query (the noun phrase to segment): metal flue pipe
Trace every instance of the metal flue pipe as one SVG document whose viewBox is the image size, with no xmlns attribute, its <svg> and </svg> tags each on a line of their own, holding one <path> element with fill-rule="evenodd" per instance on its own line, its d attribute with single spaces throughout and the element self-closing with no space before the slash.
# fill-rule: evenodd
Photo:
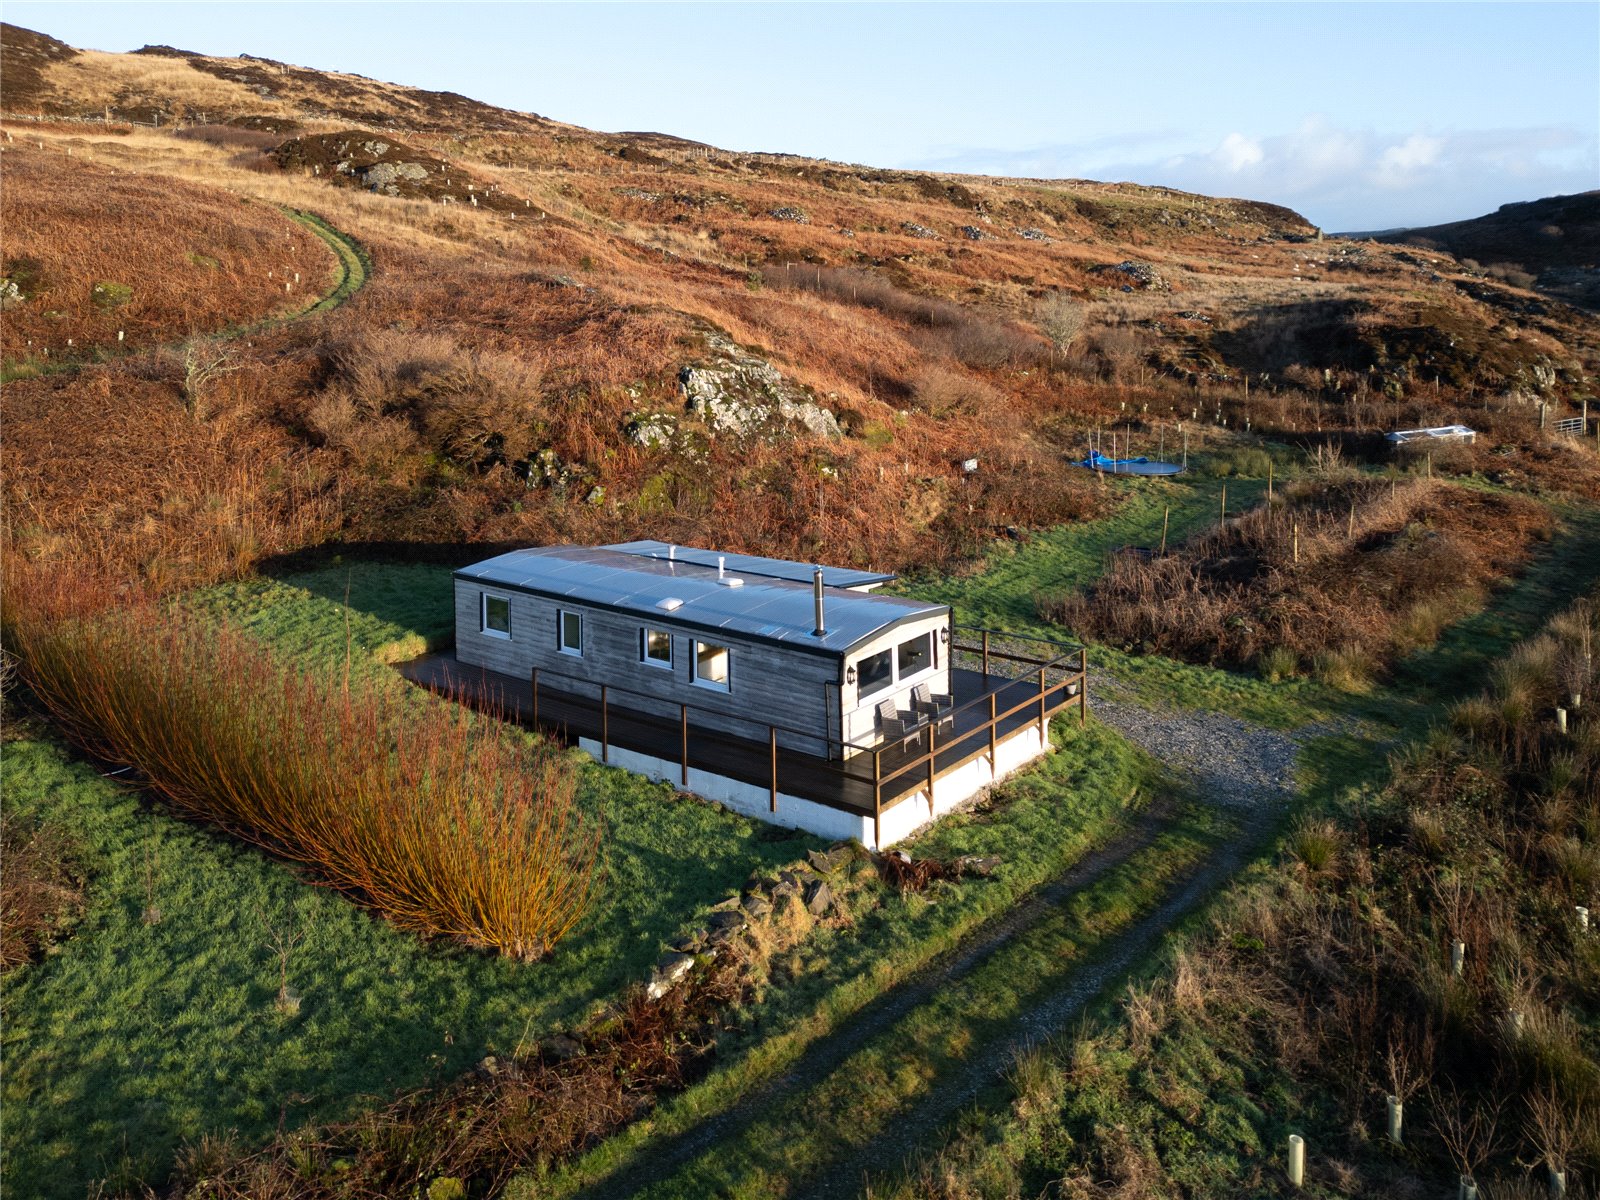
<svg viewBox="0 0 1600 1200">
<path fill-rule="evenodd" d="M 813 584 L 815 619 L 815 628 L 812 636 L 823 637 L 827 633 L 825 622 L 823 568 L 819 565 L 814 567 Z"/>
</svg>

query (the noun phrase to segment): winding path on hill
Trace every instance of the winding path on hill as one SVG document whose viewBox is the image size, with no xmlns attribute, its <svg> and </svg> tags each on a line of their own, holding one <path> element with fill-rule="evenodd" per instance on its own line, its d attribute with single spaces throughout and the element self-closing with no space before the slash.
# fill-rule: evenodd
<svg viewBox="0 0 1600 1200">
<path fill-rule="evenodd" d="M 1020 1051 L 1068 1027 L 1097 999 L 1138 967 L 1173 926 L 1194 911 L 1262 849 L 1294 796 L 1294 767 L 1300 743 L 1323 730 L 1313 725 L 1292 734 L 1205 711 L 1148 709 L 1117 699 L 1100 699 L 1093 708 L 1098 717 L 1184 775 L 1187 793 L 1228 813 L 1241 832 L 1172 885 L 1158 901 L 1000 1035 L 987 1041 L 953 1069 L 944 1071 L 918 1098 L 892 1117 L 893 1137 L 850 1148 L 809 1179 L 794 1181 L 790 1196 L 839 1197 L 858 1195 L 867 1176 L 908 1158 L 1003 1075 Z M 850 1018 L 843 1028 L 813 1042 L 785 1072 L 745 1096 L 734 1106 L 681 1133 L 644 1146 L 619 1169 L 579 1193 L 584 1200 L 637 1195 L 671 1179 L 717 1147 L 739 1138 L 780 1106 L 805 1094 L 874 1040 L 892 1035 L 896 1026 L 951 985 L 972 974 L 1035 926 L 1058 915 L 1079 897 L 1156 840 L 1169 823 L 1170 805 L 1147 811 L 1109 843 L 1088 855 L 900 986 L 887 991 Z"/>
<path fill-rule="evenodd" d="M 209 335 L 193 335 L 168 342 L 154 344 L 156 348 L 181 349 L 197 336 L 232 341 L 329 311 L 345 303 L 368 282 L 371 272 L 371 260 L 356 240 L 314 213 L 277 204 L 278 210 L 288 219 L 303 226 L 323 242 L 335 256 L 337 275 L 330 289 L 312 302 L 292 312 L 272 315 L 244 325 L 231 327 Z M 62 358 L 50 360 L 43 371 L 49 374 L 76 371 L 137 353 L 150 353 L 151 346 L 132 352 L 100 351 L 97 357 Z"/>
</svg>

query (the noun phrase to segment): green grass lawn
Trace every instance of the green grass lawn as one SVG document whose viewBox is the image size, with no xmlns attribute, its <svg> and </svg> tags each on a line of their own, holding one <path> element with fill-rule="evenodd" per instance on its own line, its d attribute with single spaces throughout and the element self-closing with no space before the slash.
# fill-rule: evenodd
<svg viewBox="0 0 1600 1200">
<path fill-rule="evenodd" d="M 1130 814 L 1168 785 L 1159 766 L 1098 721 L 1081 730 L 1072 720 L 1058 720 L 1051 729 L 1058 750 L 1006 783 L 993 812 L 951 814 L 918 835 L 908 847 L 916 857 L 948 858 L 963 854 L 998 855 L 1003 862 L 993 879 L 967 881 L 936 896 L 897 896 L 879 886 L 875 904 L 860 902 L 847 927 L 819 926 L 784 970 L 784 986 L 772 989 L 723 1041 L 711 1075 L 552 1176 L 520 1181 L 507 1195 L 565 1197 L 592 1187 L 594 1195 L 609 1194 L 607 1180 L 648 1160 L 657 1139 L 677 1136 L 731 1108 L 753 1090 L 791 1070 L 807 1049 L 847 1025 L 863 1008 L 897 984 L 914 978 L 929 962 L 1122 829 Z"/>
<path fill-rule="evenodd" d="M 314 886 L 271 857 L 174 817 L 48 738 L 5 747 L 5 802 L 9 811 L 58 824 L 78 840 L 89 877 L 85 915 L 74 933 L 42 962 L 19 969 L 6 979 L 4 1049 L 5 1175 L 12 1196 L 80 1196 L 90 1180 L 110 1174 L 160 1179 L 181 1141 L 234 1128 L 247 1140 L 265 1139 L 279 1124 L 331 1119 L 505 1051 L 578 1017 L 646 972 L 668 939 L 701 907 L 735 892 L 753 870 L 791 861 L 818 841 L 738 817 L 633 775 L 601 768 L 580 754 L 582 803 L 603 810 L 607 821 L 606 880 L 597 908 L 545 963 L 525 966 L 420 941 L 395 931 L 344 898 Z M 344 596 L 350 594 L 349 639 L 352 670 L 382 670 L 375 658 L 443 636 L 451 620 L 448 570 L 367 565 L 211 589 L 195 601 L 235 621 L 294 660 L 341 669 L 347 648 Z M 268 930 L 305 932 L 290 961 L 289 985 L 303 997 L 298 1014 L 280 1017 L 273 1005 L 279 978 Z M 159 922 L 146 925 L 141 914 L 152 903 L 162 910 Z"/>
</svg>

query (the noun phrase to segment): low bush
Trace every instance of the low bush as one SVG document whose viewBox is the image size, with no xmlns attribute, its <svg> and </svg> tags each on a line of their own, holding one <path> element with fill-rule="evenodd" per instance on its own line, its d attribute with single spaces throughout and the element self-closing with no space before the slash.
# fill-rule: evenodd
<svg viewBox="0 0 1600 1200">
<path fill-rule="evenodd" d="M 5 867 L 0 873 L 0 972 L 28 961 L 58 934 L 62 926 L 81 906 L 81 883 L 70 840 L 49 824 L 28 824 L 8 814 L 0 814 L 0 855 Z"/>
<path fill-rule="evenodd" d="M 106 585 L 83 574 L 20 568 L 12 555 L 5 579 L 5 637 L 26 682 L 76 744 L 105 759 L 134 767 L 177 810 L 313 869 L 328 883 L 374 907 L 398 927 L 426 935 L 442 935 L 526 961 L 542 957 L 583 917 L 595 892 L 600 830 L 574 807 L 575 775 L 569 762 L 542 747 L 524 751 L 463 711 L 408 695 L 399 683 L 364 674 L 341 682 L 280 666 L 259 645 L 228 628 L 139 596 L 117 607 L 105 606 Z"/>
<path fill-rule="evenodd" d="M 1303 667 L 1339 690 L 1361 693 L 1395 657 L 1432 643 L 1446 626 L 1481 603 L 1486 589 L 1518 569 L 1537 540 L 1549 535 L 1554 523 L 1545 508 L 1525 498 L 1488 494 L 1422 479 L 1392 482 L 1356 477 L 1295 483 L 1283 489 L 1284 503 L 1262 507 L 1201 534 L 1169 556 L 1150 559 L 1119 557 L 1090 589 L 1045 602 L 1044 615 L 1082 635 L 1108 644 L 1196 661 L 1256 669 L 1269 680 Z"/>
</svg>

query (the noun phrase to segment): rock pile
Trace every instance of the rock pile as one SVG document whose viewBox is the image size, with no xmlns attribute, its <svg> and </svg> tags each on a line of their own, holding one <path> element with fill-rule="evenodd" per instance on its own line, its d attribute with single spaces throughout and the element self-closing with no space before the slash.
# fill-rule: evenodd
<svg viewBox="0 0 1600 1200">
<path fill-rule="evenodd" d="M 902 231 L 916 238 L 932 240 L 939 240 L 940 236 L 937 232 L 927 227 L 914 222 L 907 221 L 900 224 Z"/>
<path fill-rule="evenodd" d="M 802 209 L 791 206 L 782 206 L 769 210 L 768 215 L 775 219 L 800 224 L 810 224 L 810 218 Z"/>
<path fill-rule="evenodd" d="M 1169 290 L 1169 284 L 1157 270 L 1149 264 L 1130 261 L 1126 261 L 1113 265 L 1104 265 L 1094 268 L 1093 272 L 1099 274 L 1119 273 L 1131 282 L 1124 285 L 1129 291 L 1134 285 L 1142 289 L 1161 291 Z"/>
<path fill-rule="evenodd" d="M 959 232 L 969 240 L 978 241 L 993 239 L 993 235 L 976 226 L 971 225 L 959 226 Z"/>
<path fill-rule="evenodd" d="M 820 405 L 801 387 L 787 380 L 769 361 L 744 351 L 723 334 L 713 331 L 705 336 L 710 360 L 682 367 L 678 377 L 689 411 L 701 417 L 714 433 L 775 436 L 796 424 L 813 436 L 835 438 L 841 433 L 835 414 Z"/>
<path fill-rule="evenodd" d="M 858 873 L 873 870 L 871 855 L 858 842 L 837 842 L 825 852 L 808 851 L 806 863 L 779 872 L 775 878 L 752 876 L 739 896 L 722 901 L 708 912 L 701 926 L 680 939 L 657 962 L 646 983 L 646 993 L 652 1000 L 659 999 L 689 976 L 697 962 L 714 959 L 748 931 L 751 922 L 763 920 L 791 905 L 802 905 L 811 918 L 822 919 L 836 908 L 838 895 Z"/>
<path fill-rule="evenodd" d="M 1042 230 L 1030 227 L 1031 228 L 1021 228 L 1016 231 L 1019 236 L 1026 240 L 1050 244 L 1053 240 Z"/>
</svg>

